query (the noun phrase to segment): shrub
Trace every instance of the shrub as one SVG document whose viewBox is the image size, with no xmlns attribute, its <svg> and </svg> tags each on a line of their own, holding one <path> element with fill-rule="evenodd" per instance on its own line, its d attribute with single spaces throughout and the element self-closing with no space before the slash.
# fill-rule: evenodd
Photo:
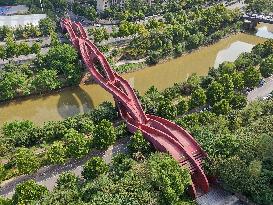
<svg viewBox="0 0 273 205">
<path fill-rule="evenodd" d="M 93 137 L 93 145 L 98 149 L 107 149 L 109 146 L 114 144 L 116 140 L 116 134 L 115 129 L 110 121 L 106 120 L 103 120 L 95 127 Z"/>
<path fill-rule="evenodd" d="M 100 175 L 106 173 L 108 170 L 108 166 L 105 162 L 101 157 L 94 157 L 90 159 L 84 166 L 82 174 L 86 180 L 90 180 L 94 179 Z"/>
<path fill-rule="evenodd" d="M 29 180 L 27 181 L 22 183 L 16 186 L 15 190 L 15 194 L 14 194 L 12 199 L 14 204 L 30 204 L 37 200 L 39 200 L 45 196 L 48 192 L 48 191 L 45 186 L 39 185 L 33 180 Z"/>
<path fill-rule="evenodd" d="M 15 158 L 16 166 L 21 174 L 29 174 L 35 171 L 39 168 L 39 161 L 36 155 L 30 149 L 26 148 L 20 148 L 16 151 L 15 156 Z"/>
</svg>

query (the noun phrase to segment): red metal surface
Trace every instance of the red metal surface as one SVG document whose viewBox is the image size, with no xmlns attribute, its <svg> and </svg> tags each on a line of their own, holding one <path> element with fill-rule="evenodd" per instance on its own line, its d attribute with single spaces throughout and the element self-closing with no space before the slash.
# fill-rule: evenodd
<svg viewBox="0 0 273 205">
<path fill-rule="evenodd" d="M 105 89 L 112 94 L 119 109 L 120 114 L 127 124 L 129 131 L 133 133 L 138 130 L 142 132 L 144 136 L 157 150 L 168 153 L 183 166 L 187 166 L 190 170 L 193 183 L 190 191 L 196 196 L 196 190 L 200 189 L 204 192 L 208 192 L 209 186 L 207 178 L 202 168 L 202 161 L 206 156 L 206 154 L 200 147 L 193 137 L 186 131 L 174 123 L 162 118 L 156 116 L 145 114 L 135 93 L 127 81 L 125 80 L 114 71 L 112 69 L 104 56 L 93 43 L 89 40 L 85 31 L 81 24 L 72 22 L 68 19 L 61 19 L 61 26 L 64 31 L 68 32 L 70 40 L 73 45 L 79 52 L 86 66 L 89 70 L 95 81 Z"/>
</svg>

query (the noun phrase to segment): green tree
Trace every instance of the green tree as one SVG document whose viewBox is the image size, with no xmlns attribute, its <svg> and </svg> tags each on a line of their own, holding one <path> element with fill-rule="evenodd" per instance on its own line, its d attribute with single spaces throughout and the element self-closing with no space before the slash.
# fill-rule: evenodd
<svg viewBox="0 0 273 205">
<path fill-rule="evenodd" d="M 30 89 L 29 88 L 27 84 L 27 75 L 19 70 L 14 70 L 12 71 L 4 71 L 0 72 L 0 80 L 1 78 L 0 85 L 0 91 L 1 89 L 0 95 L 0 99 L 2 100 L 6 100 L 11 99 L 18 95 L 23 94 L 29 94 Z"/>
<path fill-rule="evenodd" d="M 107 149 L 109 146 L 114 144 L 116 140 L 116 134 L 115 129 L 110 121 L 104 119 L 97 125 L 96 126 L 93 133 L 93 144 L 96 148 L 101 149 Z"/>
<path fill-rule="evenodd" d="M 224 94 L 224 88 L 221 84 L 216 81 L 213 81 L 209 86 L 207 90 L 207 98 L 210 105 L 214 105 L 215 103 L 220 101 L 223 98 Z"/>
<path fill-rule="evenodd" d="M 60 87 L 61 84 L 58 78 L 57 71 L 55 70 L 51 70 L 43 69 L 39 71 L 38 71 L 34 78 L 32 82 L 32 84 L 34 87 L 36 91 L 43 92 L 47 90 L 53 90 Z"/>
<path fill-rule="evenodd" d="M 139 131 L 136 131 L 132 137 L 131 136 L 130 142 L 128 146 L 128 148 L 131 154 L 138 153 L 138 152 L 144 155 L 149 154 L 151 151 L 151 146 L 149 142 L 144 138 L 143 134 Z"/>
<path fill-rule="evenodd" d="M 0 46 L 0 59 L 5 60 L 6 58 L 6 50 L 4 46 Z"/>
<path fill-rule="evenodd" d="M 57 71 L 58 75 L 64 75 L 65 78 L 67 82 L 71 85 L 78 84 L 79 81 L 81 76 L 81 69 L 79 65 L 78 64 L 78 55 L 76 51 L 71 45 L 65 44 L 60 44 L 58 45 L 50 48 L 48 52 L 45 56 L 40 57 L 39 61 L 41 62 L 38 66 L 42 68 L 48 68 Z"/>
<path fill-rule="evenodd" d="M 12 200 L 10 199 L 5 198 L 0 196 L 0 204 L 3 205 L 12 205 Z"/>
<path fill-rule="evenodd" d="M 147 59 L 146 60 L 147 64 L 152 65 L 157 64 L 159 62 L 161 55 L 162 54 L 158 51 L 153 51 L 149 52 L 149 55 Z"/>
<path fill-rule="evenodd" d="M 189 102 L 190 107 L 191 109 L 205 105 L 206 101 L 206 96 L 205 91 L 201 88 L 196 88 L 192 93 L 191 98 Z"/>
<path fill-rule="evenodd" d="M 13 195 L 12 199 L 14 204 L 30 204 L 34 202 L 43 198 L 48 192 L 48 190 L 43 186 L 38 184 L 33 180 L 28 180 L 16 186 L 14 195 Z"/>
<path fill-rule="evenodd" d="M 8 123 L 4 123 L 3 127 L 2 128 L 2 133 L 3 133 L 5 138 L 12 142 L 15 146 L 29 146 L 33 145 L 36 141 L 36 140 L 33 134 L 35 133 L 35 126 L 33 122 L 27 120 L 23 121 L 16 121 L 15 119 L 15 121 Z"/>
<path fill-rule="evenodd" d="M 172 103 L 172 102 L 166 99 L 165 99 L 161 101 L 158 108 L 158 113 L 157 113 L 158 115 L 167 119 L 171 119 L 170 120 L 174 119 L 177 115 L 177 108 Z"/>
<path fill-rule="evenodd" d="M 253 88 L 259 85 L 260 77 L 261 79 L 260 74 L 260 72 L 256 69 L 253 67 L 251 67 L 247 69 L 244 73 L 244 78 L 245 86 L 251 88 Z"/>
<path fill-rule="evenodd" d="M 232 76 L 234 88 L 238 91 L 242 91 L 244 88 L 245 83 L 244 82 L 244 76 L 243 72 L 234 72 Z"/>
<path fill-rule="evenodd" d="M 224 89 L 224 95 L 223 95 L 225 99 L 231 99 L 233 97 L 234 91 L 234 86 L 232 76 L 227 74 L 225 74 L 220 78 L 219 83 L 221 83 Z"/>
<path fill-rule="evenodd" d="M 31 49 L 31 53 L 35 54 L 39 54 L 41 50 L 41 45 L 38 43 L 36 42 L 32 44 Z"/>
<path fill-rule="evenodd" d="M 152 182 L 153 186 L 162 193 L 162 196 L 164 204 L 168 204 L 169 202 L 176 203 L 180 202 L 181 198 L 183 194 L 187 188 L 191 183 L 191 178 L 188 170 L 184 168 L 181 168 L 179 164 L 171 157 L 165 154 L 161 153 L 155 153 L 149 158 L 148 163 L 149 177 Z"/>
<path fill-rule="evenodd" d="M 186 113 L 187 112 L 189 108 L 189 104 L 188 101 L 187 101 L 183 98 L 182 98 L 177 105 L 177 109 L 178 115 L 182 115 Z"/>
<path fill-rule="evenodd" d="M 261 62 L 260 69 L 261 75 L 266 78 L 272 75 L 273 73 L 273 55 L 268 56 L 262 63 Z"/>
<path fill-rule="evenodd" d="M 244 108 L 247 104 L 247 97 L 245 95 L 239 94 L 235 94 L 230 101 L 230 104 L 233 109 L 240 109 Z"/>
<path fill-rule="evenodd" d="M 80 158 L 88 154 L 89 150 L 89 144 L 88 140 L 84 137 L 84 135 L 71 128 L 72 129 L 69 129 L 65 135 L 67 155 L 70 157 Z"/>
<path fill-rule="evenodd" d="M 20 44 L 16 45 L 16 55 L 17 57 L 21 55 L 27 55 L 31 53 L 31 49 L 27 43 L 25 42 L 21 42 Z"/>
<path fill-rule="evenodd" d="M 40 164 L 39 160 L 33 151 L 27 148 L 18 148 L 20 149 L 16 150 L 15 156 L 15 160 L 16 166 L 21 174 L 28 174 L 32 173 L 38 169 Z"/>
<path fill-rule="evenodd" d="M 222 99 L 222 100 L 214 104 L 212 108 L 212 111 L 218 115 L 223 114 L 223 115 L 228 114 L 228 113 L 231 109 L 229 103 L 226 99 Z"/>
<path fill-rule="evenodd" d="M 92 157 L 84 166 L 82 174 L 86 180 L 92 180 L 101 175 L 107 172 L 109 168 L 108 166 L 105 162 L 101 157 Z"/>
<path fill-rule="evenodd" d="M 41 19 L 39 23 L 39 28 L 43 36 L 47 36 L 51 33 L 50 32 L 55 30 L 56 28 L 56 23 L 52 20 L 49 18 L 44 18 L 46 19 Z"/>
<path fill-rule="evenodd" d="M 6 47 L 5 51 L 6 55 L 7 58 L 11 58 L 16 55 L 17 50 L 17 46 L 14 39 L 12 35 L 8 35 L 6 39 Z"/>
<path fill-rule="evenodd" d="M 80 186 L 80 181 L 79 177 L 77 177 L 74 173 L 70 172 L 63 172 L 59 177 L 57 181 L 57 189 L 70 190 L 78 190 Z"/>
<path fill-rule="evenodd" d="M 66 150 L 63 143 L 58 141 L 55 141 L 50 147 L 47 152 L 46 155 L 48 161 L 52 164 L 63 164 L 65 162 L 66 156 Z"/>
<path fill-rule="evenodd" d="M 91 36 L 93 36 L 93 38 L 96 43 L 99 43 L 103 41 L 103 40 L 107 40 L 109 39 L 109 35 L 106 29 L 107 28 L 93 28 L 95 29 L 91 29 L 88 31 Z"/>
<path fill-rule="evenodd" d="M 2 182 L 2 179 L 3 181 L 6 175 L 6 171 L 4 166 L 1 162 L 0 164 L 0 182 Z"/>
</svg>

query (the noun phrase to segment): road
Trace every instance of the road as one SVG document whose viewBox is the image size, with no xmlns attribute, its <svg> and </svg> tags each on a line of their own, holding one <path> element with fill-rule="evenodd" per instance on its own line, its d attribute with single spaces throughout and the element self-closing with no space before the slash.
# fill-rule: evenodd
<svg viewBox="0 0 273 205">
<path fill-rule="evenodd" d="M 106 163 L 110 163 L 113 157 L 114 156 L 119 153 L 127 153 L 127 146 L 129 138 L 127 138 L 117 142 L 115 145 L 111 146 L 105 151 L 93 151 L 87 156 L 80 160 L 70 160 L 67 164 L 63 165 L 54 165 L 41 168 L 37 173 L 30 175 L 26 175 L 15 178 L 8 181 L 3 184 L 1 184 L 0 195 L 9 198 L 11 198 L 14 192 L 16 185 L 25 181 L 31 179 L 35 180 L 38 184 L 44 185 L 48 190 L 52 191 L 58 179 L 60 174 L 67 171 L 70 171 L 74 173 L 78 176 L 80 176 L 83 169 L 83 165 L 92 157 L 96 156 L 100 156 L 104 159 Z"/>
<path fill-rule="evenodd" d="M 250 102 L 255 101 L 253 100 L 262 99 L 264 97 L 265 97 L 273 91 L 273 76 L 270 77 L 265 79 L 265 82 L 263 86 L 256 88 L 255 89 L 248 93 L 247 100 Z"/>
</svg>

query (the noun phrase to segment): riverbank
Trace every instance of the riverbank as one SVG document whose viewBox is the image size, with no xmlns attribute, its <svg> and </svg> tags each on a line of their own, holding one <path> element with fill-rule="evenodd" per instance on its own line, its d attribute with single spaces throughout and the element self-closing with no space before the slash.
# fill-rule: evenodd
<svg viewBox="0 0 273 205">
<path fill-rule="evenodd" d="M 139 91 L 143 95 L 149 87 L 153 85 L 160 90 L 173 86 L 174 83 L 178 83 L 186 80 L 192 73 L 196 73 L 199 75 L 206 75 L 210 67 L 214 66 L 216 60 L 219 62 L 223 62 L 230 56 L 240 54 L 235 52 L 238 47 L 243 48 L 239 51 L 248 51 L 250 45 L 261 43 L 267 39 L 241 33 L 226 38 L 212 45 L 201 48 L 181 57 L 139 70 L 135 72 L 126 73 L 121 75 L 124 78 L 129 81 L 132 87 Z M 76 87 L 63 89 L 52 94 L 40 96 L 35 96 L 5 103 L 0 105 L 0 127 L 5 121 L 21 120 L 25 119 L 30 120 L 38 124 L 42 124 L 47 121 L 52 120 L 60 120 L 78 114 L 88 112 L 95 107 L 105 101 L 113 102 L 112 96 L 97 84 L 87 84 Z M 237 47 L 231 47 L 236 41 L 237 43 Z M 222 51 L 225 51 L 225 55 L 221 55 Z"/>
</svg>

